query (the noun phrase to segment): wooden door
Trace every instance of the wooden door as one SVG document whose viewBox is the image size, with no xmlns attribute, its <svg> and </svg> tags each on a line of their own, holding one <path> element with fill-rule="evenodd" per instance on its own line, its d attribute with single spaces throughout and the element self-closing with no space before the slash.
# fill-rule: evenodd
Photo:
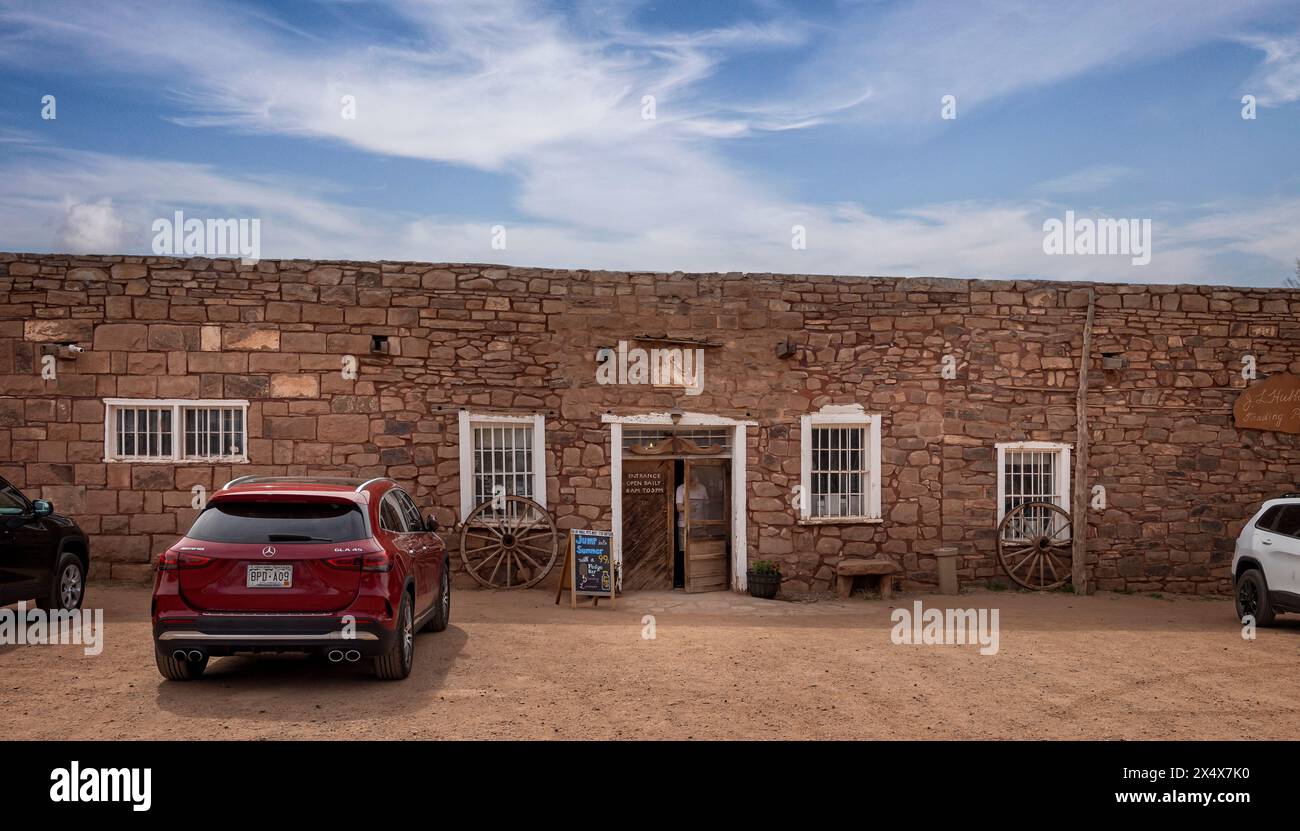
<svg viewBox="0 0 1300 831">
<path fill-rule="evenodd" d="M 673 539 L 674 525 L 673 502 L 673 462 L 669 460 L 625 460 L 623 464 L 623 489 L 622 590 L 651 589 L 671 589 L 673 582 Z"/>
<path fill-rule="evenodd" d="M 685 590 L 690 592 L 727 590 L 729 583 L 729 557 L 728 546 L 731 525 L 729 495 L 729 461 L 703 460 L 698 461 L 687 459 L 684 463 L 684 493 L 683 506 L 686 520 L 684 566 Z"/>
</svg>

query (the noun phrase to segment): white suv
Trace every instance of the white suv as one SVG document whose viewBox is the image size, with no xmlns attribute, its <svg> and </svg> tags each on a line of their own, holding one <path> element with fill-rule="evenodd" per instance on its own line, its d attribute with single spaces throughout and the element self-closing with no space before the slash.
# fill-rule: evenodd
<svg viewBox="0 0 1300 831">
<path fill-rule="evenodd" d="M 1289 493 L 1278 498 L 1267 500 L 1242 530 L 1237 541 L 1232 567 L 1234 578 L 1237 617 L 1253 616 L 1258 626 L 1271 625 L 1277 612 L 1300 613 L 1300 493 Z"/>
</svg>

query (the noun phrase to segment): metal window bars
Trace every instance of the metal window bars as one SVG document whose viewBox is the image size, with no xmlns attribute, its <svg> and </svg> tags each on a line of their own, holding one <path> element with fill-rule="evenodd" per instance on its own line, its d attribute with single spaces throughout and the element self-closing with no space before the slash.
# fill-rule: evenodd
<svg viewBox="0 0 1300 831">
<path fill-rule="evenodd" d="M 1018 506 L 1028 503 L 1046 503 L 1058 506 L 1063 505 L 1060 450 L 1037 450 L 1007 450 L 1004 455 L 1003 484 L 1003 514 L 1011 513 Z M 1012 525 L 1004 532 L 1008 540 L 1026 540 L 1041 536 L 1051 536 L 1060 531 L 1061 515 L 1044 507 L 1031 506 L 1013 518 Z"/>
<path fill-rule="evenodd" d="M 244 418 L 242 408 L 226 407 L 182 407 L 185 429 L 184 457 L 188 459 L 209 459 L 242 455 L 244 440 Z"/>
<path fill-rule="evenodd" d="M 493 425 L 474 427 L 474 490 L 475 504 L 490 501 L 501 503 L 506 496 L 520 496 L 533 499 L 533 429 L 531 425 Z"/>
<path fill-rule="evenodd" d="M 860 517 L 866 515 L 866 494 L 870 461 L 867 446 L 867 426 L 838 426 L 834 427 L 814 426 L 812 430 L 810 517 Z"/>
<path fill-rule="evenodd" d="M 139 406 L 135 407 L 119 407 L 116 411 L 116 456 L 141 460 L 152 460 L 171 459 L 173 455 L 172 407 Z"/>
</svg>

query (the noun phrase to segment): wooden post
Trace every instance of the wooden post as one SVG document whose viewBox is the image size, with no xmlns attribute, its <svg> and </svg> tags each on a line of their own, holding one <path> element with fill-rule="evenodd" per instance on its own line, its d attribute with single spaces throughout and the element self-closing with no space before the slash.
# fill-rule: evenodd
<svg viewBox="0 0 1300 831">
<path fill-rule="evenodd" d="M 1089 433 L 1087 419 L 1087 397 L 1094 308 L 1094 291 L 1090 287 L 1079 374 L 1079 382 L 1076 404 L 1076 446 L 1074 456 L 1074 471 L 1072 517 L 1073 530 L 1071 579 L 1074 593 L 1084 595 L 1092 592 L 1088 582 L 1086 564 L 1087 548 L 1086 544 L 1088 501 L 1087 471 L 1089 459 Z"/>
</svg>

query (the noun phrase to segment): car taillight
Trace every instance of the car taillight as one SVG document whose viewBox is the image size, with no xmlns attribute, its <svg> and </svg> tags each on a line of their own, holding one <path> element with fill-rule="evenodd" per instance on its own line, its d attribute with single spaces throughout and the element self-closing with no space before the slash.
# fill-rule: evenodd
<svg viewBox="0 0 1300 831">
<path fill-rule="evenodd" d="M 341 569 L 357 569 L 370 572 L 386 572 L 390 570 L 390 561 L 388 555 L 383 551 L 375 553 L 357 554 L 327 559 L 327 564 L 333 567 Z"/>
<path fill-rule="evenodd" d="M 170 571 L 184 569 L 201 568 L 212 562 L 212 558 L 205 556 L 171 550 L 167 550 L 161 554 L 158 563 L 158 571 Z"/>
</svg>

